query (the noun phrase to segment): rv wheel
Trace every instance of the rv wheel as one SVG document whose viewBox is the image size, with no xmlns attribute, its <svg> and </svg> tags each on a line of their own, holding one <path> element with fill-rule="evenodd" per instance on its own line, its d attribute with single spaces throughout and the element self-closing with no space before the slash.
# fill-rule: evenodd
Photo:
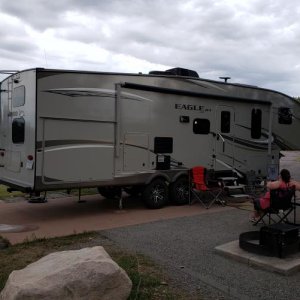
<svg viewBox="0 0 300 300">
<path fill-rule="evenodd" d="M 121 195 L 122 189 L 119 187 L 111 186 L 108 186 L 104 187 L 98 187 L 98 192 L 104 197 L 110 199 L 111 199 L 122 196 Z"/>
<path fill-rule="evenodd" d="M 183 205 L 188 203 L 189 201 L 189 183 L 188 178 L 184 177 L 181 177 L 171 184 L 170 185 L 169 189 L 170 195 L 170 200 L 176 204 L 179 205 Z"/>
<path fill-rule="evenodd" d="M 168 188 L 166 183 L 165 180 L 159 178 L 152 181 L 152 182 L 145 186 L 145 188 L 142 194 L 142 197 L 147 207 L 154 209 L 157 209 L 162 207 L 167 204 L 168 200 Z"/>
</svg>

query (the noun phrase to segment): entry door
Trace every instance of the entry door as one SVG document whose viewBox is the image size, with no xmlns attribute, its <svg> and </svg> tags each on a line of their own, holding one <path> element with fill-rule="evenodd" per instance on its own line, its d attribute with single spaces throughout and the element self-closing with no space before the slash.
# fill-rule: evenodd
<svg viewBox="0 0 300 300">
<path fill-rule="evenodd" d="M 233 106 L 217 106 L 216 113 L 216 125 L 215 148 L 215 169 L 229 169 L 235 167 L 235 112 Z"/>
</svg>

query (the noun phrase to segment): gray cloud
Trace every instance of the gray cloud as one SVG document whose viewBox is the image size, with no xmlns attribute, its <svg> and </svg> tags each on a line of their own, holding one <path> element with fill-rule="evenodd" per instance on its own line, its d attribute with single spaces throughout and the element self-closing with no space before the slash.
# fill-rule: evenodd
<svg viewBox="0 0 300 300">
<path fill-rule="evenodd" d="M 147 63 L 147 68 L 153 63 L 162 66 L 181 66 L 197 70 L 201 76 L 215 79 L 219 76 L 230 75 L 234 81 L 241 80 L 245 83 L 281 90 L 292 95 L 300 95 L 300 89 L 297 84 L 300 79 L 300 70 L 298 57 L 300 52 L 300 5 L 297 1 L 269 0 L 236 1 L 198 0 L 183 1 L 175 0 L 124 0 L 100 1 L 88 0 L 84 1 L 76 0 L 47 1 L 28 0 L 19 2 L 0 1 L 0 12 L 9 18 L 14 18 L 18 20 L 15 25 L 9 20 L 0 21 L 0 35 L 2 39 L 0 51 L 8 60 L 10 56 L 22 57 L 27 61 L 23 65 L 39 63 L 45 63 L 43 48 L 44 46 L 50 66 L 72 68 L 76 66 L 83 68 L 109 68 L 108 72 L 115 66 L 114 71 L 125 70 L 130 67 L 119 61 L 121 55 Z M 69 52 L 80 44 L 86 47 L 94 47 L 106 51 L 108 61 L 95 57 L 89 57 L 84 53 L 75 59 Z M 60 52 L 57 46 L 55 53 L 53 43 L 63 43 Z M 132 65 L 128 71 L 149 71 L 147 70 L 138 70 Z M 38 37 L 34 41 L 32 31 Z M 38 40 L 43 33 L 43 40 Z"/>
</svg>

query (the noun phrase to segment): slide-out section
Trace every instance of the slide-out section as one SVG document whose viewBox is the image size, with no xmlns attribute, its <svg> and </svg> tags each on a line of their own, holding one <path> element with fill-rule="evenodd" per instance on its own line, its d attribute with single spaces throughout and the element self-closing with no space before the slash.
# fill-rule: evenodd
<svg viewBox="0 0 300 300">
<path fill-rule="evenodd" d="M 71 182 L 82 182 L 106 180 L 113 178 L 114 162 L 113 164 L 114 154 L 114 146 L 113 142 L 114 130 L 114 125 L 110 123 L 106 123 L 86 121 L 66 120 L 60 120 L 43 118 L 44 138 L 41 145 L 43 155 L 42 158 L 42 180 L 44 184 Z"/>
</svg>

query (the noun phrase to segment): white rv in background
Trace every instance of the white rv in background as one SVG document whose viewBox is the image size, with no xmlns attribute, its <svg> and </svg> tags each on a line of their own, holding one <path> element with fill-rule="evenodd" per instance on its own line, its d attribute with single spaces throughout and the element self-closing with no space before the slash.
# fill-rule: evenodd
<svg viewBox="0 0 300 300">
<path fill-rule="evenodd" d="M 154 71 L 149 74 L 129 74 L 43 69 L 36 68 L 15 73 L 1 82 L 0 157 L 0 179 L 2 183 L 15 189 L 30 192 L 88 187 L 99 187 L 99 192 L 106 196 L 113 195 L 120 187 L 132 192 L 141 191 L 148 207 L 157 208 L 166 204 L 169 195 L 178 204 L 187 203 L 188 171 L 193 166 L 201 165 L 213 170 L 218 174 L 228 174 L 233 172 L 246 182 L 248 171 L 267 178 L 269 169 L 278 169 L 280 150 L 300 150 L 300 105 L 290 97 L 278 92 L 250 86 L 201 79 L 196 72 L 185 69 L 177 68 L 165 71 Z"/>
</svg>

